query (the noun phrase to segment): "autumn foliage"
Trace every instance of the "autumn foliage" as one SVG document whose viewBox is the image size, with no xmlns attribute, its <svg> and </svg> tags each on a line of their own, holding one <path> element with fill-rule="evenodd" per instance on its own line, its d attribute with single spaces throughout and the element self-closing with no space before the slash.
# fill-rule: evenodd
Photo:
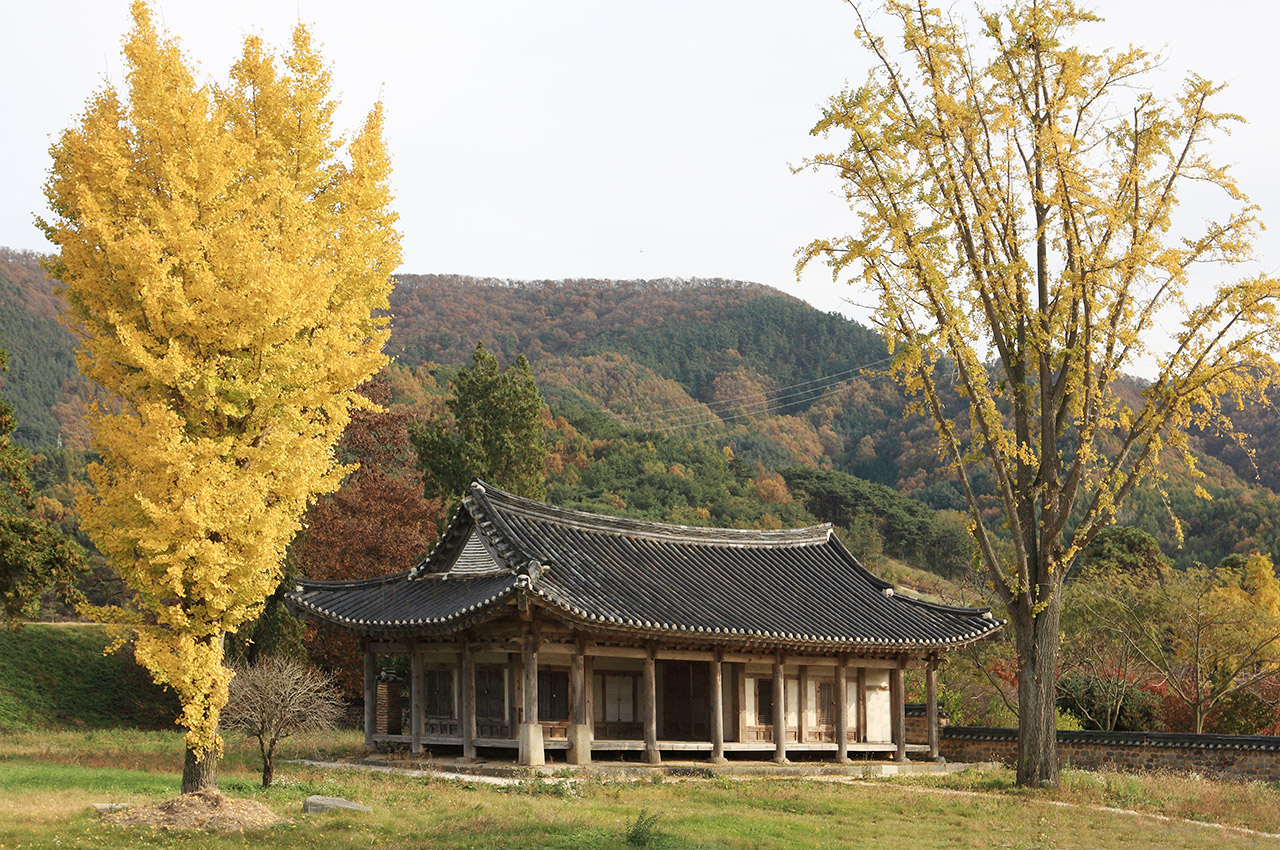
<svg viewBox="0 0 1280 850">
<path fill-rule="evenodd" d="M 43 226 L 60 253 L 50 264 L 68 303 L 80 370 L 112 396 L 91 418 L 101 463 L 91 467 L 93 491 L 78 504 L 84 527 L 133 592 L 131 607 L 98 612 L 130 630 L 139 662 L 180 696 L 190 768 L 218 750 L 217 724 L 230 676 L 222 660 L 224 636 L 257 613 L 279 580 L 282 558 L 315 494 L 335 490 L 347 471 L 333 449 L 360 400 L 354 388 L 385 363 L 386 320 L 371 315 L 385 306 L 400 252 L 387 183 L 389 167 L 378 105 L 345 147 L 333 134 L 328 72 L 303 25 L 295 30 L 291 52 L 280 61 L 250 36 L 225 86 L 198 82 L 175 41 L 156 30 L 149 5 L 133 4 L 134 28 L 123 43 L 128 75 L 124 92 L 108 87 L 90 99 L 85 112 L 56 142 L 46 190 L 54 217 Z"/>
</svg>

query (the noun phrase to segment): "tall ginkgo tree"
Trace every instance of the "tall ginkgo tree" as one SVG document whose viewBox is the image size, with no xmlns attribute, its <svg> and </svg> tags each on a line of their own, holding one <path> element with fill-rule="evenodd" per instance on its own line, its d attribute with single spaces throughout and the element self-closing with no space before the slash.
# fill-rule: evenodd
<svg viewBox="0 0 1280 850">
<path fill-rule="evenodd" d="M 1209 150 L 1237 118 L 1214 109 L 1220 87 L 1192 75 L 1175 98 L 1160 98 L 1145 88 L 1157 60 L 1137 47 L 1098 53 L 1079 47 L 1077 28 L 1096 18 L 1072 0 L 1015 0 L 981 15 L 971 38 L 955 8 L 941 9 L 923 0 L 886 0 L 875 24 L 855 6 L 857 35 L 874 66 L 864 83 L 832 97 L 813 133 L 841 139 L 841 150 L 813 158 L 809 165 L 836 173 L 859 224 L 852 236 L 816 240 L 801 252 L 801 264 L 821 260 L 873 293 L 878 322 L 894 350 L 894 371 L 936 423 L 941 448 L 963 487 L 982 564 L 1010 617 L 1019 661 L 1018 781 L 1024 785 L 1057 784 L 1055 692 L 1064 578 L 1082 549 L 1108 525 L 1139 482 L 1159 479 L 1160 462 L 1171 454 L 1191 462 L 1187 430 L 1223 420 L 1223 399 L 1242 405 L 1262 399 L 1274 380 L 1280 339 L 1280 281 L 1229 274 L 1217 285 L 1192 287 L 1192 269 L 1209 263 L 1226 266 L 1250 259 L 1257 212 Z M 1179 205 L 1189 184 L 1212 196 L 1221 216 L 1205 217 L 1205 206 Z M 1141 387 L 1122 379 L 1145 364 L 1156 377 Z"/>
<path fill-rule="evenodd" d="M 223 86 L 196 80 L 175 39 L 156 30 L 148 4 L 139 0 L 132 7 L 134 27 L 123 44 L 128 76 L 122 93 L 109 86 L 91 99 L 79 121 L 56 141 L 46 192 L 53 214 L 42 226 L 60 252 L 49 264 L 68 303 L 68 320 L 79 337 L 79 368 L 110 393 L 92 421 L 101 462 L 91 468 L 92 489 L 79 502 L 84 527 L 133 592 L 129 607 L 100 612 L 133 636 L 137 660 L 180 697 L 187 742 L 183 792 L 216 784 L 219 713 L 226 701 L 230 673 L 223 663 L 223 637 L 257 612 L 280 578 L 282 558 L 309 501 L 336 488 L 348 469 L 335 460 L 334 447 L 360 398 L 353 389 L 383 365 L 387 323 L 373 312 L 385 307 L 400 252 L 388 183 L 390 169 L 378 104 L 346 145 L 334 136 L 328 73 L 305 25 L 296 27 L 291 51 L 280 61 L 251 36 Z"/>
</svg>

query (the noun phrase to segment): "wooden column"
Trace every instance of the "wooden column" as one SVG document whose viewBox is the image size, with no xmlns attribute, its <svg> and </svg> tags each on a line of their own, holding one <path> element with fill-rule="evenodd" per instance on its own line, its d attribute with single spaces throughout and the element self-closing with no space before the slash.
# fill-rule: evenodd
<svg viewBox="0 0 1280 850">
<path fill-rule="evenodd" d="M 904 665 L 900 662 L 890 670 L 890 692 L 892 727 L 892 739 L 896 747 L 895 760 L 900 763 L 907 762 L 906 751 L 904 681 Z"/>
<path fill-rule="evenodd" d="M 364 641 L 364 714 L 365 748 L 372 751 L 375 747 L 374 736 L 376 728 L 377 706 L 377 659 L 372 647 L 372 641 L 366 637 Z"/>
<path fill-rule="evenodd" d="M 712 750 L 711 761 L 716 764 L 722 764 L 726 762 L 724 754 L 724 731 L 723 668 L 723 651 L 717 648 L 714 660 L 710 664 L 710 691 Z"/>
<path fill-rule="evenodd" d="M 937 656 L 933 656 L 928 661 L 926 672 L 926 709 L 929 751 L 930 758 L 935 761 L 940 761 L 940 735 L 937 698 L 938 700 L 937 687 L 938 661 Z"/>
<path fill-rule="evenodd" d="M 595 706 L 594 671 L 593 659 L 588 655 L 584 661 L 584 676 L 586 688 L 586 714 L 585 721 L 588 726 L 591 740 L 594 741 L 595 730 L 594 723 Z"/>
<path fill-rule="evenodd" d="M 836 725 L 835 736 L 837 744 L 837 761 L 842 764 L 850 761 L 848 754 L 848 734 L 849 730 L 848 717 L 848 692 L 847 659 L 841 658 L 835 669 L 834 687 L 836 692 Z"/>
<path fill-rule="evenodd" d="M 641 689 L 642 715 L 647 762 L 651 764 L 660 764 L 661 756 L 657 742 L 656 705 L 656 676 L 654 648 L 649 646 L 644 661 Z"/>
<path fill-rule="evenodd" d="M 808 692 L 809 678 L 808 665 L 800 665 L 798 677 L 798 696 L 797 717 L 798 721 L 797 736 L 797 742 L 802 743 L 807 741 L 809 730 L 807 714 L 809 706 Z"/>
<path fill-rule="evenodd" d="M 411 640 L 408 645 L 410 658 L 410 718 L 411 750 L 412 754 L 421 754 L 423 750 L 422 738 L 424 727 L 424 716 L 425 706 L 423 661 L 422 656 L 415 641 Z"/>
<path fill-rule="evenodd" d="M 786 686 L 782 655 L 775 657 L 773 668 L 773 709 L 774 713 L 773 732 L 775 747 L 774 762 L 781 764 L 787 763 L 786 752 Z"/>
<path fill-rule="evenodd" d="M 861 742 L 866 742 L 868 737 L 867 716 L 866 667 L 858 667 L 856 675 L 856 741 Z"/>
<path fill-rule="evenodd" d="M 469 641 L 464 641 L 460 655 L 461 729 L 463 741 L 463 758 L 468 761 L 474 761 L 476 757 L 475 739 L 477 734 L 475 655 Z"/>
<path fill-rule="evenodd" d="M 746 667 L 745 663 L 733 663 L 732 668 L 732 674 L 736 677 L 737 691 L 737 724 L 736 741 L 743 742 L 748 741 L 748 720 L 746 711 L 747 699 L 747 682 Z"/>
<path fill-rule="evenodd" d="M 591 760 L 591 736 L 588 718 L 587 681 L 585 660 L 585 643 L 580 641 L 575 648 L 571 661 L 570 680 L 570 691 L 572 700 L 570 724 L 568 731 L 569 746 L 568 759 L 570 763 L 580 765 L 589 764 Z"/>
<path fill-rule="evenodd" d="M 523 681 L 522 698 L 522 706 L 523 722 L 527 724 L 538 724 L 538 677 L 537 673 L 538 657 L 538 644 L 535 638 L 530 637 L 526 639 L 523 649 L 522 670 Z"/>
<path fill-rule="evenodd" d="M 519 748 L 521 765 L 539 766 L 545 763 L 542 730 L 538 717 L 538 636 L 532 633 L 525 636 L 523 652 L 522 720 L 519 731 Z"/>
</svg>

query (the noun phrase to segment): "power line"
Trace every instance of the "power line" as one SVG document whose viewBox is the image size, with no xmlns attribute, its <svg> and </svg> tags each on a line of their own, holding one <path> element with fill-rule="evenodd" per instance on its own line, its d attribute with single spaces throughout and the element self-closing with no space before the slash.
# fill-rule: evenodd
<svg viewBox="0 0 1280 850">
<path fill-rule="evenodd" d="M 830 375 L 781 387 L 775 388 L 774 392 L 781 390 L 787 390 L 815 383 L 828 382 L 833 379 L 859 372 L 868 367 L 857 367 Z M 653 417 L 662 417 L 670 414 L 688 410 L 699 410 L 710 405 L 703 403 L 698 403 L 682 407 L 670 408 L 645 415 Z M 721 400 L 714 403 L 726 405 L 755 397 L 756 393 L 752 393 L 734 398 Z"/>
<path fill-rule="evenodd" d="M 805 403 L 812 403 L 834 394 L 847 377 L 891 361 L 894 357 L 891 355 L 842 372 L 777 388 L 761 399 L 757 393 L 711 402 L 666 409 L 644 414 L 647 424 L 633 417 L 633 426 L 663 432 L 733 421 L 744 417 L 768 413 Z M 720 416 L 719 411 L 726 411 L 737 402 L 748 400 L 747 409 L 729 416 Z M 778 395 L 783 389 L 796 391 Z"/>
</svg>

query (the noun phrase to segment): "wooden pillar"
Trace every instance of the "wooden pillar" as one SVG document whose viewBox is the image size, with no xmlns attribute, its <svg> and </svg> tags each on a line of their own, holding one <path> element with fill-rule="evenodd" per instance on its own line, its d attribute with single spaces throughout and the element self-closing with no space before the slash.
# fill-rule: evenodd
<svg viewBox="0 0 1280 850">
<path fill-rule="evenodd" d="M 798 721 L 797 736 L 797 741 L 802 744 L 808 740 L 809 729 L 807 715 L 809 707 L 808 691 L 809 677 L 808 665 L 801 664 L 799 668 L 798 679 L 798 696 L 797 717 Z"/>
<path fill-rule="evenodd" d="M 477 733 L 475 655 L 469 641 L 464 643 L 460 654 L 461 730 L 463 741 L 463 756 L 466 761 L 474 761 L 476 757 L 475 737 Z"/>
<path fill-rule="evenodd" d="M 528 634 L 525 638 L 523 652 L 522 720 L 519 731 L 519 743 L 520 763 L 524 765 L 539 766 L 545 763 L 542 730 L 538 717 L 538 639 L 536 634 Z"/>
<path fill-rule="evenodd" d="M 372 641 L 366 637 L 364 641 L 364 714 L 365 748 L 372 751 L 375 747 L 374 736 L 376 728 L 377 706 L 377 660 Z"/>
<path fill-rule="evenodd" d="M 661 757 L 657 742 L 656 705 L 656 676 L 654 648 L 650 644 L 644 660 L 641 691 L 642 712 L 646 757 L 649 764 L 660 764 Z"/>
<path fill-rule="evenodd" d="M 588 655 L 584 660 L 584 675 L 586 690 L 586 714 L 585 721 L 588 726 L 591 739 L 594 742 L 595 729 L 594 724 L 595 704 L 594 667 L 592 658 Z"/>
<path fill-rule="evenodd" d="M 773 732 L 775 747 L 774 763 L 787 764 L 786 751 L 786 686 L 782 656 L 778 655 L 775 659 L 773 667 L 773 709 L 774 713 Z"/>
<path fill-rule="evenodd" d="M 572 699 L 571 720 L 568 732 L 569 745 L 568 760 L 571 764 L 583 765 L 591 763 L 591 739 L 587 695 L 588 683 L 585 666 L 585 643 L 580 641 L 577 645 L 571 660 L 570 681 L 570 691 Z"/>
<path fill-rule="evenodd" d="M 710 691 L 712 750 L 711 761 L 716 764 L 722 764 L 727 761 L 724 755 L 724 731 L 723 668 L 723 650 L 717 648 L 714 659 L 710 664 Z"/>
<path fill-rule="evenodd" d="M 936 655 L 928 660 L 926 671 L 926 710 L 929 752 L 930 758 L 935 761 L 940 761 L 940 733 L 937 701 L 938 697 L 937 689 L 938 659 Z"/>
<path fill-rule="evenodd" d="M 423 659 L 415 640 L 409 640 L 410 668 L 410 718 L 411 752 L 415 754 L 421 754 L 424 750 L 422 740 L 424 728 L 424 719 L 425 705 Z"/>
<path fill-rule="evenodd" d="M 890 692 L 892 727 L 892 739 L 896 747 L 895 761 L 902 763 L 907 762 L 906 749 L 905 719 L 904 668 L 903 664 L 900 660 L 890 671 Z"/>
<path fill-rule="evenodd" d="M 748 741 L 748 720 L 746 711 L 747 699 L 747 685 L 746 664 L 739 662 L 732 665 L 732 674 L 736 677 L 737 691 L 737 724 L 736 741 L 743 742 Z"/>
<path fill-rule="evenodd" d="M 848 717 L 848 692 L 847 659 L 841 657 L 835 669 L 836 715 L 835 737 L 837 744 L 836 754 L 838 763 L 846 763 L 850 761 L 848 754 L 848 734 L 849 730 Z"/>
<path fill-rule="evenodd" d="M 856 741 L 865 743 L 868 737 L 867 716 L 866 667 L 858 667 L 856 675 Z"/>
</svg>

